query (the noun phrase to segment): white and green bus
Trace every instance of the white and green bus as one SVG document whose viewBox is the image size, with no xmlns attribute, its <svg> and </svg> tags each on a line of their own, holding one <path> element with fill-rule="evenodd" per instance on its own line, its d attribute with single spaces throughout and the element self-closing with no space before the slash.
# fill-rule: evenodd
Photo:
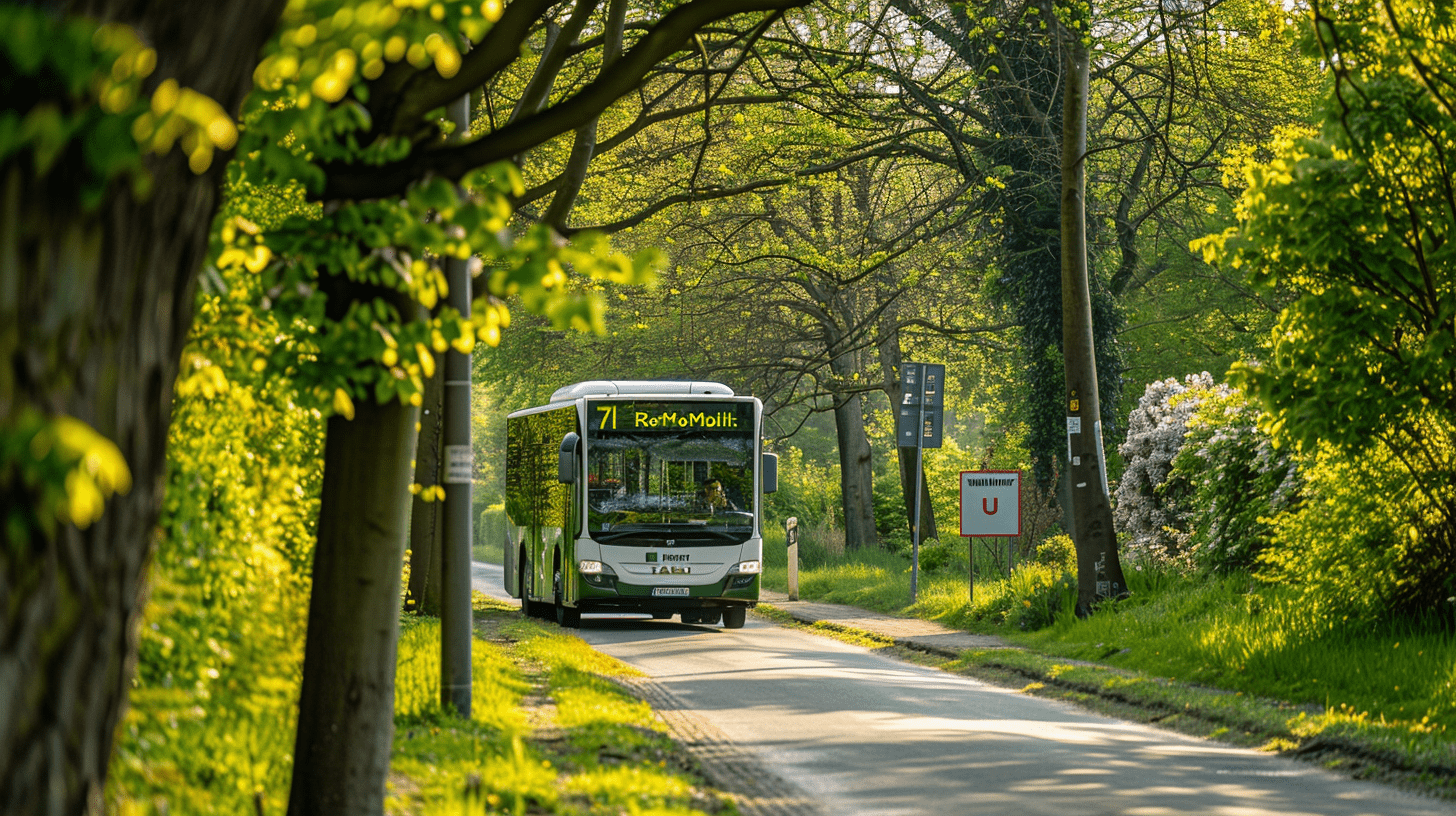
<svg viewBox="0 0 1456 816">
<path fill-rule="evenodd" d="M 508 593 L 521 599 L 523 613 L 541 618 L 552 614 L 562 626 L 578 627 L 582 612 L 638 612 L 662 620 L 678 614 L 682 622 L 743 627 L 748 609 L 758 604 L 762 558 L 762 497 L 777 487 L 777 456 L 761 451 L 762 404 L 756 397 L 736 395 L 727 385 L 697 381 L 588 381 L 557 389 L 548 404 L 511 413 L 507 418 L 505 575 Z"/>
</svg>

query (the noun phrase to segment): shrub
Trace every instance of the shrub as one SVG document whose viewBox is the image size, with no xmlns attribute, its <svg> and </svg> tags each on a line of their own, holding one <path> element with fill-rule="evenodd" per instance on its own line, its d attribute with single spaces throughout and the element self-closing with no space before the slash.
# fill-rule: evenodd
<svg viewBox="0 0 1456 816">
<path fill-rule="evenodd" d="M 963 575 L 967 574 L 969 554 L 963 539 L 954 539 L 950 541 L 934 540 L 920 543 L 919 566 L 922 571 L 928 573 L 942 572 Z"/>
<path fill-rule="evenodd" d="M 797 517 L 801 526 L 834 526 L 839 514 L 840 497 L 839 470 L 838 465 L 824 466 L 806 461 L 802 450 L 791 446 L 780 451 L 778 492 L 765 497 L 765 513 L 767 517 L 780 523 L 789 517 Z"/>
<path fill-rule="evenodd" d="M 1068 534 L 1058 534 L 1047 538 L 1037 547 L 1034 560 L 1038 564 L 1057 570 L 1076 573 L 1077 558 L 1074 542 Z"/>
<path fill-rule="evenodd" d="M 1269 520 L 1298 503 L 1300 479 L 1298 467 L 1287 450 L 1275 450 L 1270 437 L 1257 427 L 1259 412 L 1238 390 L 1225 390 L 1207 395 L 1189 420 L 1183 447 L 1174 459 L 1172 475 L 1193 486 L 1187 504 L 1192 527 L 1189 546 L 1195 564 L 1222 574 L 1252 568 L 1259 553 L 1269 546 L 1272 530 Z"/>
<path fill-rule="evenodd" d="M 1118 449 L 1127 464 L 1115 493 L 1114 520 L 1118 529 L 1131 535 L 1125 551 L 1130 558 L 1151 557 L 1155 559 L 1179 556 L 1187 549 L 1191 525 L 1189 499 L 1194 490 L 1186 472 L 1174 473 L 1173 462 L 1185 445 L 1188 420 L 1209 395 L 1228 393 L 1228 386 L 1216 385 L 1208 372 L 1187 376 L 1181 383 L 1176 377 L 1150 383 L 1129 417 L 1127 438 Z"/>
<path fill-rule="evenodd" d="M 1012 594 L 1019 602 L 1008 617 L 1008 621 L 1025 631 L 1032 631 L 1050 626 L 1057 617 L 1075 608 L 1077 587 L 1074 573 L 1075 557 L 1073 557 L 1073 567 L 1069 569 L 1039 563 L 1022 566 L 1013 572 L 1010 582 Z M 1057 536 L 1065 540 L 1070 545 L 1070 538 L 1066 536 Z"/>
<path fill-rule="evenodd" d="M 1368 622 L 1437 609 L 1456 591 L 1456 568 L 1444 553 L 1445 543 L 1439 531 L 1447 524 L 1439 504 L 1430 499 L 1384 445 L 1373 444 L 1358 455 L 1348 455 L 1333 446 L 1324 446 L 1305 469 L 1305 502 L 1295 511 L 1284 513 L 1272 522 L 1273 546 L 1260 555 L 1257 577 L 1268 582 L 1295 585 L 1301 603 L 1313 613 L 1311 618 Z"/>
</svg>

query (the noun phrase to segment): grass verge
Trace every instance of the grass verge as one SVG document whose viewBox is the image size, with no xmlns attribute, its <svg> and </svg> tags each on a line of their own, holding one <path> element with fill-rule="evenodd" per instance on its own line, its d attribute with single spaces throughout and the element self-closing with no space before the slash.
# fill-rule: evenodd
<svg viewBox="0 0 1456 816">
<path fill-rule="evenodd" d="M 438 701 L 439 640 L 437 620 L 407 616 L 400 641 L 396 696 L 396 731 L 386 812 L 403 816 L 470 813 L 578 815 L 603 812 L 660 816 L 734 816 L 738 812 L 730 797 L 706 785 L 697 769 L 669 737 L 649 707 L 623 690 L 612 678 L 630 676 L 635 670 L 598 652 L 554 626 L 522 618 L 513 607 L 475 595 L 471 717 L 467 719 L 442 710 Z"/>
</svg>

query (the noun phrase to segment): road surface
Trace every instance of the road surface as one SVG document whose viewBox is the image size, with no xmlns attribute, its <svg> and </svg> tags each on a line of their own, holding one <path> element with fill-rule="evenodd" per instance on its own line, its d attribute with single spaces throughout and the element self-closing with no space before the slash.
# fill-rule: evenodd
<svg viewBox="0 0 1456 816">
<path fill-rule="evenodd" d="M 930 668 L 912 665 L 834 640 L 776 626 L 751 616 L 743 630 L 587 616 L 579 633 L 589 644 L 646 672 L 684 708 L 818 802 L 826 814 L 852 816 L 1065 816 L 1207 814 L 1247 816 L 1456 816 L 1456 807 L 1382 786 L 1348 780 L 1311 765 L 1121 721 Z M 478 565 L 476 588 L 504 598 L 497 566 L 493 576 Z"/>
</svg>

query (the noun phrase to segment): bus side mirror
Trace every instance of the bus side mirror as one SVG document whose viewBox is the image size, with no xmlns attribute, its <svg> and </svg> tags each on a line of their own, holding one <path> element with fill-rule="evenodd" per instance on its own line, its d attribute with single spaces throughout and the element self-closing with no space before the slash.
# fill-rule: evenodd
<svg viewBox="0 0 1456 816">
<path fill-rule="evenodd" d="M 768 493 L 776 492 L 778 488 L 778 455 L 773 453 L 763 453 L 761 469 L 763 492 Z"/>
<path fill-rule="evenodd" d="M 572 484 L 577 481 L 576 466 L 579 458 L 580 436 L 574 432 L 569 432 L 564 437 L 560 445 L 558 463 L 558 482 L 565 484 Z"/>
</svg>

